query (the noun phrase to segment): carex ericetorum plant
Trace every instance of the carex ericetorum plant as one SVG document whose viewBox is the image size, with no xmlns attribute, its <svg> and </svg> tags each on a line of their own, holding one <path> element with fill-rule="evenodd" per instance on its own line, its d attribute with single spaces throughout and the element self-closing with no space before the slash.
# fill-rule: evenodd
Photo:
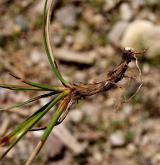
<svg viewBox="0 0 160 165">
<path fill-rule="evenodd" d="M 24 85 L 16 85 L 0 84 L 0 87 L 5 88 L 12 90 L 19 91 L 46 91 L 45 94 L 32 98 L 22 103 L 17 104 L 5 109 L 0 110 L 6 111 L 15 108 L 21 107 L 27 104 L 46 97 L 50 97 L 50 101 L 39 109 L 25 120 L 14 128 L 11 132 L 0 139 L 0 147 L 5 145 L 9 145 L 8 149 L 0 156 L 0 160 L 15 146 L 26 133 L 30 131 L 34 131 L 43 130 L 43 134 L 39 142 L 31 154 L 26 164 L 27 165 L 31 164 L 34 159 L 38 154 L 47 139 L 53 128 L 55 126 L 61 123 L 65 118 L 68 113 L 71 105 L 82 98 L 106 91 L 110 90 L 118 85 L 116 84 L 125 77 L 126 70 L 128 69 L 128 64 L 133 60 L 137 61 L 136 56 L 136 52 L 130 49 L 126 49 L 120 48 L 121 56 L 121 61 L 119 65 L 118 65 L 111 71 L 107 75 L 107 80 L 94 83 L 87 84 L 79 83 L 68 83 L 62 76 L 57 66 L 54 56 L 51 44 L 50 43 L 50 38 L 49 31 L 50 21 L 51 15 L 55 0 L 46 0 L 44 8 L 43 27 L 43 37 L 46 53 L 53 73 L 61 83 L 63 85 L 58 86 L 42 84 L 23 79 L 17 76 L 12 74 L 15 78 L 21 81 Z M 32 128 L 37 124 L 41 118 L 45 116 L 47 112 L 51 110 L 56 104 L 57 108 L 54 110 L 50 120 L 46 126 L 38 129 Z M 139 68 L 137 64 L 138 70 Z"/>
</svg>

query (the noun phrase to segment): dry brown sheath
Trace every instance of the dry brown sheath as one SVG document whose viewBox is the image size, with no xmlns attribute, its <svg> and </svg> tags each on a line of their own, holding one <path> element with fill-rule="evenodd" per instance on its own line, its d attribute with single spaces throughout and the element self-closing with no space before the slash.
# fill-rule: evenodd
<svg viewBox="0 0 160 165">
<path fill-rule="evenodd" d="M 122 59 L 119 65 L 116 66 L 113 70 L 108 73 L 108 79 L 106 81 L 98 82 L 90 84 L 75 83 L 70 85 L 70 87 L 72 91 L 72 99 L 74 100 L 78 100 L 87 96 L 89 96 L 102 92 L 109 90 L 115 87 L 118 82 L 123 79 L 126 71 L 128 67 L 128 65 L 131 61 L 135 59 L 135 55 L 134 51 L 130 50 L 127 50 L 125 48 L 122 54 Z"/>
</svg>

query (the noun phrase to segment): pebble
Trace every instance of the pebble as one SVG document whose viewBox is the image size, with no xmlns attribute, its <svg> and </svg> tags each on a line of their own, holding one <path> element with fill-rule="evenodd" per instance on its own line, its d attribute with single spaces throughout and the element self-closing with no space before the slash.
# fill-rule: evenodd
<svg viewBox="0 0 160 165">
<path fill-rule="evenodd" d="M 87 80 L 87 76 L 86 72 L 78 71 L 74 74 L 74 75 L 72 79 L 74 78 L 75 81 L 80 82 L 85 82 L 83 81 Z"/>
<path fill-rule="evenodd" d="M 154 15 L 155 14 L 147 10 L 142 11 L 140 14 L 139 12 L 138 18 L 144 20 L 142 19 L 147 20 L 148 20 L 154 23 L 157 21 L 157 17 Z"/>
<path fill-rule="evenodd" d="M 131 4 L 134 9 L 136 9 L 144 5 L 144 0 L 133 0 L 135 1 L 131 1 Z"/>
<path fill-rule="evenodd" d="M 55 57 L 60 60 L 62 61 L 75 63 L 79 64 L 90 65 L 94 64 L 96 57 L 96 53 L 95 51 L 79 52 L 69 50 L 69 49 L 62 48 L 60 49 L 54 49 L 55 53 Z"/>
<path fill-rule="evenodd" d="M 125 105 L 123 109 L 123 112 L 122 112 L 125 117 L 129 117 L 133 111 L 133 110 L 132 106 L 128 104 L 129 105 Z"/>
<path fill-rule="evenodd" d="M 41 54 L 40 51 L 39 51 L 35 49 L 35 50 L 32 51 L 30 55 L 30 60 L 32 64 L 37 64 L 41 62 L 44 55 Z"/>
<path fill-rule="evenodd" d="M 37 2 L 33 8 L 32 10 L 37 14 L 43 14 L 43 10 L 45 2 L 44 0 L 41 0 L 37 1 Z"/>
<path fill-rule="evenodd" d="M 73 50 L 78 51 L 82 51 L 83 49 L 83 51 L 90 48 L 91 44 L 91 42 L 90 37 L 91 39 L 90 32 L 86 27 L 82 27 L 82 29 L 80 30 L 75 34 L 74 39 Z"/>
<path fill-rule="evenodd" d="M 129 21 L 133 16 L 133 11 L 132 13 L 133 9 L 132 11 L 130 7 L 127 3 L 123 3 L 120 8 L 120 11 L 122 20 Z"/>
<path fill-rule="evenodd" d="M 125 139 L 123 133 L 119 131 L 116 132 L 112 134 L 111 135 L 109 139 L 110 143 L 112 147 L 122 147 L 125 143 Z"/>
<path fill-rule="evenodd" d="M 111 107 L 115 104 L 115 102 L 114 98 L 108 98 L 105 102 L 106 106 Z"/>
<path fill-rule="evenodd" d="M 148 74 L 150 70 L 150 66 L 148 64 L 144 64 L 142 70 L 144 74 Z"/>
<path fill-rule="evenodd" d="M 113 26 L 111 31 L 109 32 L 108 37 L 109 39 L 115 43 L 119 43 L 120 40 L 123 35 L 123 34 L 125 31 L 128 25 L 129 24 L 125 21 L 120 21 L 118 22 Z"/>
<path fill-rule="evenodd" d="M 160 46 L 159 48 L 160 38 L 160 26 L 156 25 L 155 25 L 149 21 L 145 20 L 137 20 L 130 24 L 126 30 L 126 31 L 123 37 L 122 38 L 121 45 L 125 47 L 130 47 L 136 50 L 137 51 L 142 51 L 147 48 L 146 58 L 156 58 L 160 56 L 159 51 L 160 53 Z"/>
<path fill-rule="evenodd" d="M 93 156 L 96 162 L 98 163 L 102 163 L 103 159 L 102 155 L 99 151 L 95 151 Z"/>
<path fill-rule="evenodd" d="M 80 122 L 82 119 L 83 115 L 82 111 L 78 110 L 74 110 L 70 112 L 69 116 L 72 121 L 76 123 Z"/>
<path fill-rule="evenodd" d="M 17 17 L 16 15 L 15 22 L 18 27 L 19 27 L 20 31 L 24 32 L 27 31 L 28 27 L 27 28 L 27 24 L 24 18 L 22 17 L 24 16 L 19 15 Z"/>
<path fill-rule="evenodd" d="M 104 9 L 107 10 L 108 10 L 114 6 L 116 1 L 110 0 L 105 0 L 106 3 L 105 4 Z"/>
<path fill-rule="evenodd" d="M 135 145 L 131 143 L 132 144 L 128 144 L 127 146 L 128 156 L 132 156 L 135 152 L 136 153 L 137 148 L 136 147 Z"/>
<path fill-rule="evenodd" d="M 58 10 L 57 11 L 55 14 L 56 19 L 63 25 L 67 27 L 74 27 L 76 24 L 77 23 L 76 20 L 77 9 L 72 5 L 69 5 L 65 6 Z"/>
</svg>

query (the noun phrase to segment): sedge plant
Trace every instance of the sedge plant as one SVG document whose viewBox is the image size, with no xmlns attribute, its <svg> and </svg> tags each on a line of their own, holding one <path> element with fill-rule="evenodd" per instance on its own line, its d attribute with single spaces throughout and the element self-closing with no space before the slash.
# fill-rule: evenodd
<svg viewBox="0 0 160 165">
<path fill-rule="evenodd" d="M 21 123 L 16 126 L 10 133 L 0 138 L 0 147 L 8 144 L 8 148 L 0 157 L 1 161 L 6 155 L 21 139 L 24 136 L 30 131 L 37 131 L 42 130 L 44 131 L 40 140 L 36 147 L 34 149 L 26 163 L 26 165 L 30 165 L 36 157 L 40 151 L 51 132 L 55 126 L 59 124 L 64 120 L 68 113 L 72 105 L 79 100 L 88 96 L 107 91 L 112 89 L 116 87 L 118 82 L 125 78 L 125 74 L 128 68 L 129 63 L 135 59 L 137 63 L 136 55 L 137 53 L 131 49 L 127 49 L 119 48 L 121 53 L 121 61 L 119 65 L 118 65 L 111 71 L 107 75 L 107 80 L 88 84 L 80 83 L 70 83 L 65 80 L 59 70 L 55 60 L 54 55 L 50 41 L 49 27 L 50 25 L 51 14 L 54 6 L 55 0 L 45 0 L 43 22 L 43 36 L 44 44 L 49 63 L 50 63 L 51 69 L 54 75 L 60 82 L 62 86 L 57 86 L 45 84 L 41 84 L 36 82 L 34 82 L 21 78 L 13 74 L 11 75 L 20 81 L 25 85 L 16 85 L 0 84 L 0 87 L 5 88 L 12 90 L 19 91 L 43 91 L 46 93 L 30 99 L 26 101 L 12 106 L 5 109 L 1 109 L 1 111 L 10 111 L 16 108 L 18 108 L 42 98 L 50 97 L 50 101 L 35 112 Z M 33 128 L 47 113 L 47 112 L 51 111 L 54 106 L 58 107 L 53 110 L 51 118 L 47 125 L 42 128 Z"/>
</svg>

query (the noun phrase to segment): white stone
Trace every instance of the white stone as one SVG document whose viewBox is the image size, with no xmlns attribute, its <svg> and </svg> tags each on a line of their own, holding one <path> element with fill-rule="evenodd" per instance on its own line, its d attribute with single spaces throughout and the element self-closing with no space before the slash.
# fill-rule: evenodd
<svg viewBox="0 0 160 165">
<path fill-rule="evenodd" d="M 135 21 L 129 25 L 123 37 L 122 38 L 121 45 L 124 47 L 131 47 L 135 50 L 138 51 L 142 51 L 147 48 L 147 56 L 148 58 L 152 58 L 156 57 L 160 55 L 160 45 L 159 47 L 160 39 L 160 26 L 152 24 L 151 22 L 144 20 L 139 20 Z"/>
<path fill-rule="evenodd" d="M 120 10 L 121 16 L 122 19 L 126 21 L 128 21 L 132 18 L 133 14 L 131 9 L 129 5 L 127 3 L 123 3 L 121 6 Z"/>
<path fill-rule="evenodd" d="M 118 43 L 123 35 L 123 34 L 126 29 L 128 25 L 129 24 L 125 21 L 121 21 L 119 22 L 118 22 L 114 25 L 112 29 L 109 33 L 108 36 L 110 40 L 116 43 Z"/>
<path fill-rule="evenodd" d="M 112 147 L 119 147 L 124 145 L 125 144 L 125 140 L 124 136 L 122 132 L 118 131 L 118 132 L 113 133 L 110 137 L 109 139 Z"/>
<path fill-rule="evenodd" d="M 131 114 L 133 110 L 132 106 L 128 105 L 125 105 L 123 109 L 123 112 L 126 117 L 130 115 L 131 115 Z"/>
<path fill-rule="evenodd" d="M 33 64 L 37 64 L 41 62 L 43 55 L 37 50 L 33 50 L 31 53 L 30 60 L 32 63 Z"/>
<path fill-rule="evenodd" d="M 74 122 L 76 123 L 80 122 L 83 116 L 83 114 L 81 110 L 72 110 L 69 115 L 70 119 Z"/>
</svg>

